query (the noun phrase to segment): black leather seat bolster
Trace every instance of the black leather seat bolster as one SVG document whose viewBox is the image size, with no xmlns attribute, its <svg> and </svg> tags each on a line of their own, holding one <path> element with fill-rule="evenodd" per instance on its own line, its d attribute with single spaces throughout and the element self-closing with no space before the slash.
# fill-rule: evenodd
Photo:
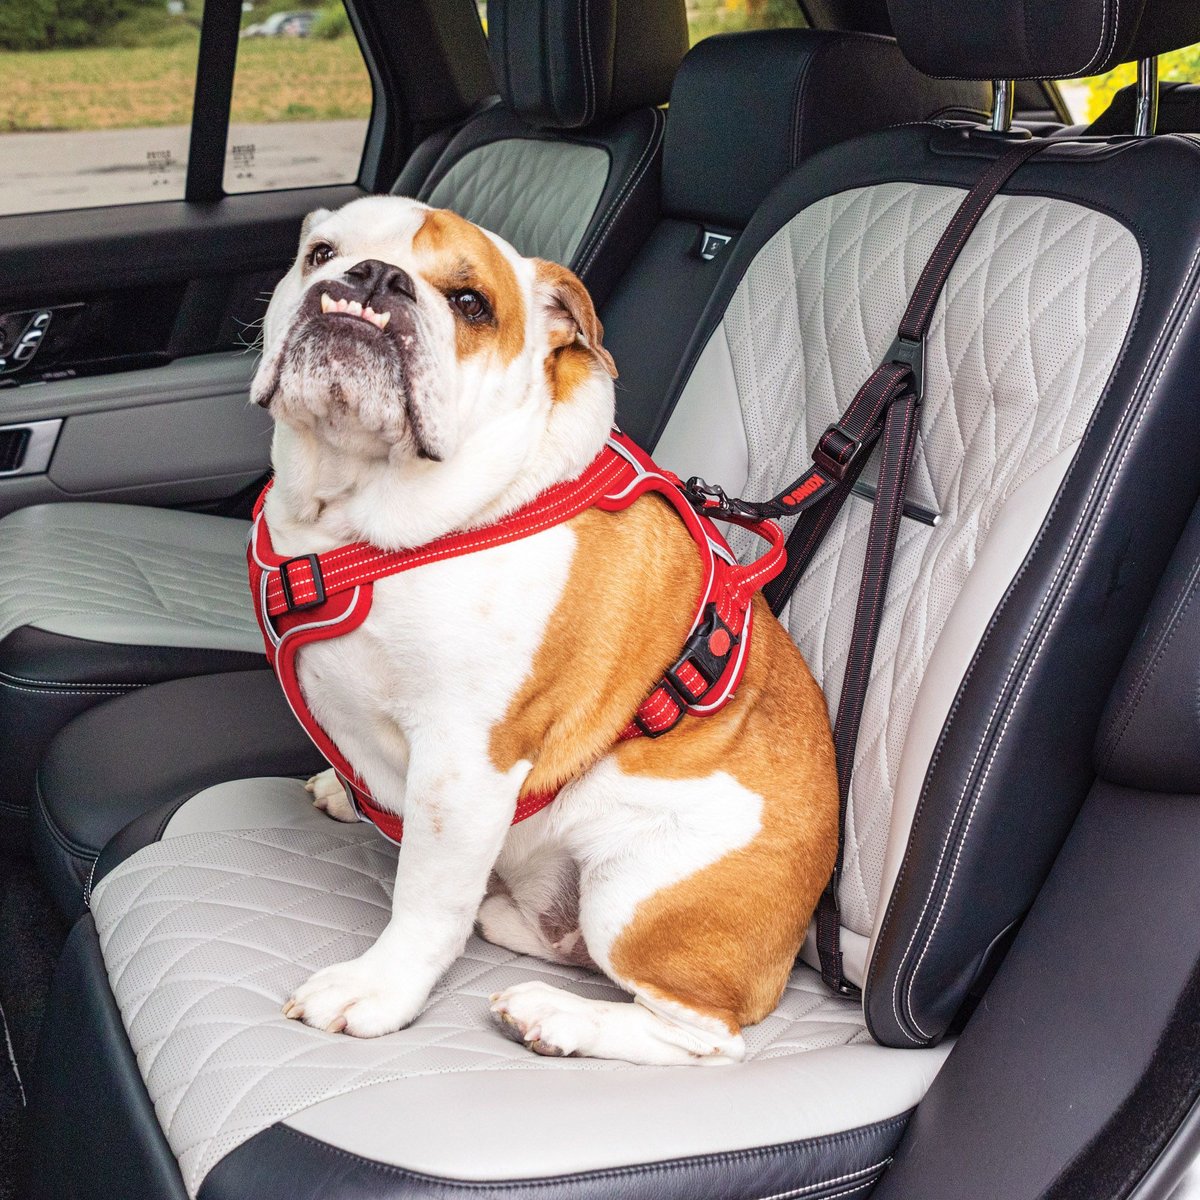
<svg viewBox="0 0 1200 1200">
<path fill-rule="evenodd" d="M 186 1200 L 187 1194 L 175 1160 L 158 1123 L 109 986 L 94 923 L 89 914 L 78 921 L 68 939 L 58 965 L 41 1032 L 24 1127 L 24 1185 L 19 1194 L 26 1200 L 63 1200 L 67 1197 L 109 1197 L 124 1200 Z"/>
<path fill-rule="evenodd" d="M 334 1194 L 341 1200 L 528 1200 L 550 1196 L 558 1200 L 610 1200 L 613 1196 L 653 1197 L 657 1200 L 694 1200 L 718 1196 L 726 1200 L 758 1200 L 766 1196 L 803 1196 L 805 1200 L 824 1200 L 863 1194 L 884 1171 L 908 1119 L 907 1113 L 887 1121 L 820 1138 L 741 1151 L 548 1178 L 466 1182 L 428 1176 L 352 1155 L 283 1125 L 272 1126 L 232 1151 L 211 1170 L 198 1194 L 198 1200 L 320 1200 Z"/>
<path fill-rule="evenodd" d="M 1097 740 L 1095 758 L 1097 774 L 1114 784 L 1163 793 L 1200 793 L 1200 707 L 1195 700 L 1200 692 L 1200 509 L 1189 522 L 1109 700 Z"/>
<path fill-rule="evenodd" d="M 180 647 L 130 646 L 63 636 L 26 625 L 15 630 L 0 642 L 0 844 L 24 844 L 37 766 L 55 732 L 74 716 L 95 705 L 153 683 L 186 676 L 262 667 L 263 659 L 258 655 L 236 651 Z"/>
<path fill-rule="evenodd" d="M 1195 847 L 1200 841 L 1200 713 L 1195 702 L 1200 673 L 1200 507 L 1186 528 L 1110 698 L 1097 741 L 1096 759 L 1099 778 L 1015 943 L 915 1117 L 893 1168 L 874 1196 L 881 1200 L 944 1200 L 970 1195 L 1051 1198 L 1124 1195 L 1151 1165 L 1200 1089 L 1195 1070 L 1197 963 L 1200 958 L 1200 891 L 1195 886 Z"/>
<path fill-rule="evenodd" d="M 178 680 L 143 689 L 81 714 L 55 737 L 38 774 L 33 846 L 44 878 L 61 910 L 71 920 L 81 912 L 89 874 L 100 850 L 130 822 L 165 805 L 172 810 L 200 790 L 220 782 L 258 776 L 312 774 L 327 766 L 291 713 L 271 671 L 252 670 Z"/>
</svg>

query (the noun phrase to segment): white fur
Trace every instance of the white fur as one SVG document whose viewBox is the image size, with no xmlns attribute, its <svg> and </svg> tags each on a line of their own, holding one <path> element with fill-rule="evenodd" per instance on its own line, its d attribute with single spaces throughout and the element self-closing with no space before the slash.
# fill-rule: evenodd
<svg viewBox="0 0 1200 1200">
<path fill-rule="evenodd" d="M 503 719 L 527 675 L 568 579 L 577 539 L 561 525 L 536 536 L 378 581 L 369 619 L 352 634 L 306 647 L 299 656 L 299 680 L 313 714 L 365 779 L 379 803 L 405 818 L 391 921 L 375 945 L 358 959 L 319 971 L 289 999 L 285 1012 L 314 1026 L 366 1037 L 386 1033 L 414 1020 L 440 976 L 461 952 L 478 914 L 484 934 L 518 950 L 574 962 L 587 953 L 623 987 L 608 961 L 609 950 L 641 901 L 747 843 L 759 828 L 760 800 L 727 775 L 675 782 L 631 778 L 608 757 L 566 788 L 550 809 L 515 827 L 510 824 L 529 762 L 500 772 L 489 757 L 490 731 Z M 272 453 L 277 477 L 266 512 L 276 550 L 291 557 L 362 540 L 387 548 L 417 545 L 454 529 L 483 524 L 523 504 L 551 483 L 575 477 L 600 450 L 613 418 L 612 380 L 600 369 L 565 401 L 553 403 L 542 368 L 548 349 L 547 298 L 532 263 L 495 238 L 522 286 L 526 310 L 525 349 L 507 366 L 486 352 L 460 363 L 447 300 L 421 276 L 411 244 L 428 210 L 414 201 L 372 197 L 307 222 L 299 260 L 275 293 L 266 320 L 264 358 L 254 390 L 278 418 Z M 743 1053 L 741 1040 L 707 1017 L 642 996 L 632 1005 L 599 1004 L 548 988 L 513 988 L 495 1000 L 495 1010 L 536 1049 L 660 1063 L 733 1061 Z M 405 268 L 417 282 L 415 335 L 401 346 L 403 373 L 355 353 L 347 363 L 290 347 L 289 336 L 309 288 L 329 285 L 366 257 Z M 350 814 L 325 774 L 311 781 L 316 803 L 341 820 Z M 333 261 L 304 275 L 301 264 L 309 246 L 323 239 L 341 251 Z M 419 458 L 415 418 L 442 461 Z M 335 380 L 349 403 L 334 409 L 325 396 Z M 380 385 L 404 375 L 403 396 Z M 484 899 L 493 871 L 500 890 Z"/>
</svg>

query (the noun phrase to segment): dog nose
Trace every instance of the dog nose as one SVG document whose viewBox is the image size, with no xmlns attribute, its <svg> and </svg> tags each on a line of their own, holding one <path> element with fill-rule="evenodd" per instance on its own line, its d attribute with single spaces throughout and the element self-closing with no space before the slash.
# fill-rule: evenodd
<svg viewBox="0 0 1200 1200">
<path fill-rule="evenodd" d="M 375 259 L 367 259 L 359 262 L 345 272 L 345 277 L 362 288 L 367 299 L 380 295 L 402 295 L 411 300 L 415 300 L 415 287 L 411 276 L 401 268 Z"/>
</svg>

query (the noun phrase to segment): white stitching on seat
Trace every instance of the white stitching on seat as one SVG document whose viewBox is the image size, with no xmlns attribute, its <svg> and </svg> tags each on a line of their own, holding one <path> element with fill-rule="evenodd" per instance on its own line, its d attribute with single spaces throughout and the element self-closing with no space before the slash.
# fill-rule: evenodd
<svg viewBox="0 0 1200 1200">
<path fill-rule="evenodd" d="M 586 273 L 601 248 L 604 238 L 615 224 L 628 200 L 632 196 L 636 185 L 649 167 L 654 151 L 661 142 L 665 127 L 665 120 L 660 110 L 656 108 L 650 139 L 635 165 L 634 172 L 610 205 L 591 240 L 587 254 L 579 269 L 580 274 Z M 608 212 L 613 213 L 609 219 Z"/>
<path fill-rule="evenodd" d="M 33 679 L 14 675 L 0 670 L 0 684 L 10 680 L 15 684 L 29 684 L 38 687 L 71 687 L 92 689 L 107 688 L 137 688 L 145 685 L 137 682 L 86 682 Z"/>
<path fill-rule="evenodd" d="M 1010 701 L 984 771 L 969 806 L 967 820 L 960 835 L 938 911 L 904 990 L 904 1013 L 912 1027 L 925 1039 L 933 1038 L 916 1020 L 912 1011 L 912 993 L 920 968 L 935 936 L 951 892 L 973 818 L 994 761 L 1028 681 L 1060 613 L 1097 530 L 1130 449 L 1180 337 L 1200 295 L 1200 288 L 1196 288 L 1196 268 L 1200 255 L 1198 247 L 1118 422 L 1123 422 L 1139 400 L 1146 377 L 1190 284 L 1193 296 L 1157 371 L 1154 385 L 1141 401 L 1140 411 L 1132 429 L 1125 438 L 1113 472 L 1074 565 L 1061 592 L 1015 696 Z M 985 728 L 990 732 L 1019 663 L 1029 645 L 1048 602 L 1076 546 L 1078 538 L 1105 472 L 1105 463 L 1097 473 L 1054 576 L 1028 628 L 991 711 Z M 893 977 L 893 1011 L 898 1028 L 915 1044 L 921 1044 L 903 1028 L 897 1004 L 901 977 L 940 878 L 943 864 L 974 772 L 982 755 L 985 737 L 977 748 L 947 832 L 923 907 Z"/>
<path fill-rule="evenodd" d="M 22 687 L 0 678 L 0 687 L 15 691 L 42 696 L 114 696 L 126 694 L 129 690 L 146 686 L 141 684 L 122 685 L 122 690 L 95 690 L 87 691 L 67 690 L 51 687 L 39 688 Z"/>
<path fill-rule="evenodd" d="M 800 1187 L 762 1197 L 761 1200 L 793 1200 L 841 1183 L 860 1180 L 881 1171 L 891 1163 L 893 1156 L 889 1156 L 872 1165 L 834 1178 L 830 1178 Z M 835 1195 L 845 1195 L 849 1192 L 840 1192 Z M 858 1183 L 858 1187 L 866 1185 Z"/>
</svg>

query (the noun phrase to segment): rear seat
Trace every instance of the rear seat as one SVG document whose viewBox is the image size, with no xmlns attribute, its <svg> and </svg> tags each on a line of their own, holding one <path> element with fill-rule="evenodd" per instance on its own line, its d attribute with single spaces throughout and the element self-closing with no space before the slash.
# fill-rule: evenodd
<svg viewBox="0 0 1200 1200">
<path fill-rule="evenodd" d="M 668 398 L 678 394 L 688 340 L 739 236 L 766 195 L 789 170 L 823 149 L 870 131 L 915 120 L 985 115 L 989 101 L 988 89 L 970 81 L 935 80 L 916 71 L 901 54 L 893 39 L 876 35 L 804 30 L 771 30 L 706 38 L 688 53 L 672 90 L 662 166 L 662 214 L 644 247 L 624 273 L 604 308 L 606 340 L 619 367 L 618 416 L 624 430 L 643 446 L 652 447 L 661 431 Z"/>
<path fill-rule="evenodd" d="M 1168 82 L 1160 85 L 1157 130 L 1162 133 L 1200 133 L 1200 85 L 1180 82 Z M 1092 136 L 1128 136 L 1133 134 L 1137 102 L 1137 86 L 1131 85 L 1117 91 L 1108 106 L 1085 131 Z"/>
<path fill-rule="evenodd" d="M 498 1034 L 485 1019 L 487 993 L 519 979 L 567 979 L 589 996 L 610 994 L 594 976 L 512 955 L 475 939 L 411 1028 L 367 1043 L 324 1034 L 281 1018 L 280 1002 L 313 968 L 360 953 L 385 923 L 394 853 L 369 827 L 336 825 L 314 814 L 295 780 L 245 780 L 201 792 L 156 826 L 153 845 L 117 844 L 100 860 L 91 911 L 73 930 L 50 1005 L 31 1107 L 33 1199 L 94 1191 L 221 1200 L 418 1196 L 729 1197 L 864 1195 L 886 1169 L 909 1113 L 950 1051 L 946 1035 L 994 945 L 1028 907 L 1092 778 L 1091 746 L 1103 704 L 1200 486 L 1200 445 L 1191 434 L 1200 345 L 1200 195 L 1177 187 L 1200 157 L 1190 139 L 1163 137 L 1112 144 L 1049 144 L 992 202 L 950 273 L 927 339 L 925 404 L 910 501 L 939 520 L 904 520 L 858 746 L 841 897 L 848 976 L 864 988 L 863 1004 L 825 993 L 810 965 L 798 966 L 779 1012 L 748 1033 L 750 1062 L 724 1071 L 634 1068 L 571 1058 L 542 1063 Z M 800 166 L 761 207 L 733 250 L 688 355 L 689 379 L 659 447 L 663 462 L 763 496 L 796 474 L 815 440 L 886 353 L 912 285 L 955 208 L 1007 144 L 989 134 L 934 123 L 859 138 Z M 990 77 L 1079 75 L 1200 39 L 1200 11 L 1154 0 L 1137 11 L 1101 0 L 1070 0 L 1055 7 L 1056 42 L 1011 38 L 1030 14 L 1023 0 L 973 7 L 891 0 L 903 47 L 933 71 Z M 868 504 L 851 501 L 794 596 L 786 620 L 836 705 Z"/>
<path fill-rule="evenodd" d="M 798 160 L 863 130 L 985 103 L 988 91 L 974 83 L 937 82 L 916 74 L 890 38 L 790 29 L 720 36 L 704 40 L 687 55 L 672 91 L 663 167 L 664 214 L 611 297 L 605 312 L 606 342 L 618 360 L 619 418 L 633 436 L 651 440 L 663 417 L 702 309 L 753 210 Z M 283 702 L 273 675 L 254 670 L 161 684 L 85 713 L 72 722 L 52 744 L 38 778 L 34 817 L 34 848 L 51 891 L 69 918 L 79 914 L 88 873 L 102 846 L 128 822 L 168 800 L 180 802 L 207 785 L 252 774 L 312 772 L 323 766 Z M 249 715 L 244 731 L 238 727 L 238 712 Z"/>
<path fill-rule="evenodd" d="M 665 101 L 688 42 L 684 0 L 492 0 L 490 54 L 503 99 L 468 120 L 449 142 L 437 136 L 418 150 L 396 185 L 399 190 L 456 210 L 500 231 L 524 252 L 574 264 L 602 297 L 648 234 L 657 218 Z M 244 552 L 247 523 L 213 516 L 113 504 L 67 503 L 27 508 L 0 520 L 0 555 L 10 566 L 0 585 L 0 844 L 23 842 L 36 768 L 52 735 L 72 716 L 107 698 L 162 680 L 261 666 L 261 638 L 245 599 Z"/>
</svg>

